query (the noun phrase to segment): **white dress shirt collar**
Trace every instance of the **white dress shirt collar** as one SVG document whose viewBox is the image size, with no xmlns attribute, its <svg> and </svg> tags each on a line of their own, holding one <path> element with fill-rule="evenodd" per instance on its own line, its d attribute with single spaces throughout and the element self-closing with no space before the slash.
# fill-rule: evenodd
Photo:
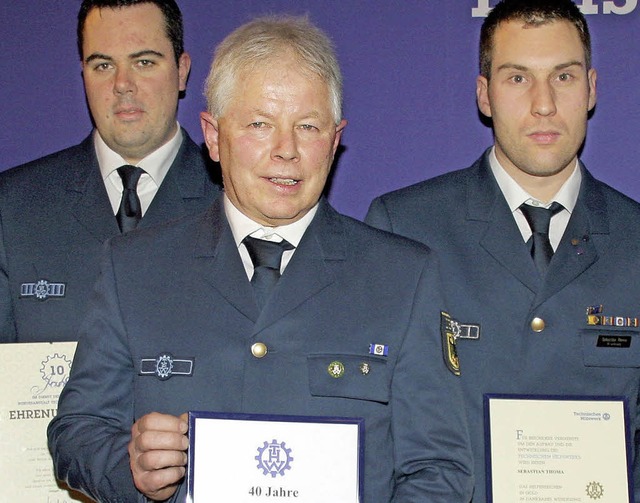
<svg viewBox="0 0 640 503">
<path fill-rule="evenodd" d="M 177 132 L 169 141 L 137 163 L 136 166 L 142 168 L 145 172 L 140 179 L 137 192 L 141 202 L 143 214 L 145 213 L 157 191 L 174 161 L 182 144 L 183 136 L 180 126 L 177 122 Z M 115 215 L 120 204 L 122 189 L 122 181 L 117 171 L 119 167 L 129 163 L 120 155 L 107 146 L 97 130 L 94 130 L 94 144 L 101 174 Z"/>
<path fill-rule="evenodd" d="M 279 242 L 284 239 L 297 248 L 306 230 L 316 214 L 318 207 L 318 203 L 300 219 L 290 224 L 276 227 L 267 227 L 257 223 L 252 220 L 235 207 L 225 193 L 223 197 L 224 210 L 234 238 L 235 243 L 238 248 L 248 279 L 253 275 L 253 264 L 245 247 L 242 243 L 245 237 L 250 236 L 257 238 Z M 296 249 L 284 252 L 281 267 L 281 273 L 286 268 Z"/>
<path fill-rule="evenodd" d="M 525 242 L 531 237 L 531 231 L 527 222 L 519 207 L 524 203 L 536 206 L 548 207 L 554 200 L 562 205 L 564 209 L 552 218 L 549 237 L 554 250 L 556 249 L 563 235 L 578 198 L 582 177 L 581 170 L 577 161 L 572 173 L 549 203 L 543 203 L 532 196 L 513 179 L 500 164 L 496 156 L 494 146 L 489 155 L 489 161 L 491 170 L 508 204 Z"/>
</svg>

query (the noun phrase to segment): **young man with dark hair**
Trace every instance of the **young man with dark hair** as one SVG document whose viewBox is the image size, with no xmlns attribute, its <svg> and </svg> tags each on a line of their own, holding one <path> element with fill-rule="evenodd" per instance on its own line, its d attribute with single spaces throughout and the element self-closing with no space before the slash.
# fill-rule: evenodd
<svg viewBox="0 0 640 503">
<path fill-rule="evenodd" d="M 588 117 L 596 102 L 596 71 L 591 66 L 591 46 L 586 20 L 571 0 L 503 0 L 491 12 L 481 28 L 480 75 L 477 79 L 477 101 L 480 111 L 493 122 L 494 143 L 474 165 L 379 197 L 372 203 L 366 221 L 373 225 L 421 241 L 436 251 L 443 267 L 447 299 L 453 316 L 468 327 L 460 331 L 457 347 L 475 458 L 476 486 L 473 503 L 485 502 L 485 461 L 486 441 L 483 408 L 484 394 L 624 396 L 629 404 L 636 501 L 640 501 L 640 332 L 638 328 L 638 299 L 640 295 L 640 205 L 595 178 L 577 158 L 586 134 Z M 607 343 L 610 335 L 621 347 Z M 613 318 L 623 320 L 612 327 Z"/>
<path fill-rule="evenodd" d="M 138 226 L 147 227 L 205 209 L 219 193 L 199 148 L 177 122 L 178 99 L 186 88 L 191 59 L 183 49 L 181 13 L 173 0 L 155 1 L 85 0 L 81 6 L 78 22 L 78 38 L 85 92 L 95 129 L 78 145 L 0 174 L 0 342 L 76 341 L 76 333 L 99 269 L 98 259 L 104 240 Z"/>
</svg>

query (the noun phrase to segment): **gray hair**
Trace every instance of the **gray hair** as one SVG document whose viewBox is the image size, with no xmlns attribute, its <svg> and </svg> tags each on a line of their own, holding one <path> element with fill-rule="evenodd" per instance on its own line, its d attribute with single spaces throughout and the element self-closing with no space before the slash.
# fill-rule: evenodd
<svg viewBox="0 0 640 503">
<path fill-rule="evenodd" d="M 204 93 L 207 100 L 208 111 L 216 118 L 221 117 L 233 94 L 240 73 L 270 62 L 285 54 L 293 54 L 300 65 L 301 69 L 321 78 L 328 86 L 335 123 L 339 124 L 342 118 L 342 77 L 333 44 L 327 35 L 311 23 L 307 17 L 277 16 L 270 16 L 256 19 L 238 28 L 229 35 L 217 46 L 209 74 L 205 82 Z"/>
</svg>

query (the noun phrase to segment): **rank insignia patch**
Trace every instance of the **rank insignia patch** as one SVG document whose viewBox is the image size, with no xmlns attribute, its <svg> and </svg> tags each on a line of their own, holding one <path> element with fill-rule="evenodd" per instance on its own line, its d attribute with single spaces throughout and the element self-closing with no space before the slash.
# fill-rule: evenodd
<svg viewBox="0 0 640 503">
<path fill-rule="evenodd" d="M 154 375 L 161 380 L 166 380 L 175 375 L 188 376 L 192 376 L 195 358 L 175 358 L 169 353 L 163 353 L 154 358 L 144 358 L 140 360 L 140 368 L 139 375 Z"/>
<path fill-rule="evenodd" d="M 22 283 L 20 287 L 20 298 L 27 298 L 32 297 L 40 301 L 44 301 L 50 298 L 60 298 L 65 297 L 66 287 L 66 283 L 56 283 L 41 279 L 34 283 Z"/>
<path fill-rule="evenodd" d="M 443 352 L 443 356 L 448 369 L 456 376 L 460 376 L 460 367 L 456 344 L 456 334 L 455 320 L 452 319 L 448 313 L 441 312 L 441 332 Z"/>
</svg>

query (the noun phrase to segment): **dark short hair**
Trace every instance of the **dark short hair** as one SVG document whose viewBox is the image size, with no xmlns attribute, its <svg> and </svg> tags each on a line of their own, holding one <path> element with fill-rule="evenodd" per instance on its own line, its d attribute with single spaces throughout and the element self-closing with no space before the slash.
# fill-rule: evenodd
<svg viewBox="0 0 640 503">
<path fill-rule="evenodd" d="M 480 37 L 479 58 L 480 74 L 489 80 L 491 72 L 492 53 L 495 31 L 500 23 L 515 20 L 521 20 L 527 25 L 536 26 L 562 20 L 570 22 L 578 31 L 584 50 L 587 69 L 591 67 L 591 41 L 587 23 L 585 18 L 575 3 L 571 0 L 502 0 L 489 14 L 482 25 Z"/>
<path fill-rule="evenodd" d="M 82 50 L 84 35 L 83 31 L 88 13 L 95 8 L 108 8 L 117 9 L 146 3 L 150 3 L 156 5 L 161 10 L 165 20 L 166 33 L 173 47 L 174 56 L 177 63 L 184 50 L 183 31 L 183 23 L 181 11 L 174 0 L 83 0 L 78 14 L 77 33 L 77 41 L 80 58 L 83 61 L 83 50 Z"/>
</svg>

